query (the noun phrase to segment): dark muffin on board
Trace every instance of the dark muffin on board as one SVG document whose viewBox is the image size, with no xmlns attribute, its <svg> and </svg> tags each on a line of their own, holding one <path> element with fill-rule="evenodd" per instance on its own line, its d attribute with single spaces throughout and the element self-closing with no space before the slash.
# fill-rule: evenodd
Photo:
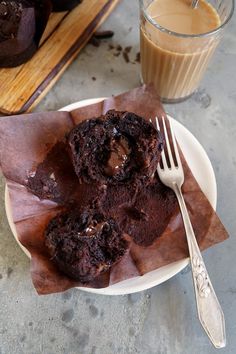
<svg viewBox="0 0 236 354">
<path fill-rule="evenodd" d="M 50 0 L 6 0 L 2 1 L 0 0 L 0 67 L 15 67 L 25 62 L 33 56 L 37 49 L 42 35 L 46 26 L 48 19 L 52 9 L 52 5 Z"/>
<path fill-rule="evenodd" d="M 95 182 L 116 184 L 119 183 L 124 183 L 138 179 L 150 178 L 154 173 L 160 158 L 160 153 L 163 146 L 163 140 L 159 133 L 150 122 L 139 116 L 130 112 L 120 112 L 113 110 L 109 110 L 105 116 L 84 121 L 75 127 L 69 135 L 68 140 L 71 151 L 71 155 L 76 173 L 80 180 L 87 183 Z"/>
<path fill-rule="evenodd" d="M 105 218 L 102 214 L 95 210 L 86 209 L 81 212 L 75 211 L 65 212 L 57 216 L 50 221 L 45 231 L 45 243 L 52 259 L 61 271 L 68 276 L 74 279 L 85 283 L 93 280 L 98 276 L 108 270 L 112 265 L 120 260 L 127 250 L 128 244 L 114 219 L 110 218 Z"/>
</svg>

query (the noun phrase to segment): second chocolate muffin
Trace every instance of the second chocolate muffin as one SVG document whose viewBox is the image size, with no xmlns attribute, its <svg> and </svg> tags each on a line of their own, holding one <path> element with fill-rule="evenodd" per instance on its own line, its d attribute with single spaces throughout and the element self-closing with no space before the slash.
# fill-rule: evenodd
<svg viewBox="0 0 236 354">
<path fill-rule="evenodd" d="M 75 127 L 69 135 L 68 140 L 71 151 L 72 160 L 74 165 L 75 171 L 80 180 L 87 183 L 96 182 L 116 184 L 126 182 L 137 179 L 150 178 L 154 173 L 160 158 L 160 153 L 163 147 L 163 140 L 160 134 L 154 127 L 154 126 L 143 118 L 131 112 L 122 112 L 111 110 L 104 116 L 84 121 Z"/>
<path fill-rule="evenodd" d="M 14 67 L 20 65 L 30 59 L 37 50 L 39 45 L 40 40 L 47 24 L 48 19 L 52 9 L 52 5 L 50 0 L 13 0 L 15 1 L 8 0 L 2 1 L 0 0 L 0 67 Z"/>
<path fill-rule="evenodd" d="M 93 280 L 98 276 L 108 270 L 111 266 L 122 258 L 128 248 L 128 244 L 114 219 L 110 218 L 106 218 L 96 210 L 85 209 L 81 211 L 71 211 L 60 214 L 50 221 L 45 231 L 45 244 L 53 260 L 60 270 L 71 278 L 84 282 L 88 282 Z"/>
</svg>

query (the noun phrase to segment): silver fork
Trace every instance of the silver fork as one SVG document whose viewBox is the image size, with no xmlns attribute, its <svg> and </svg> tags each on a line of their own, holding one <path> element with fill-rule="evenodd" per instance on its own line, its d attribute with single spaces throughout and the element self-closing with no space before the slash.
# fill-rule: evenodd
<svg viewBox="0 0 236 354">
<path fill-rule="evenodd" d="M 163 150 L 161 154 L 162 166 L 159 163 L 157 168 L 158 174 L 162 183 L 171 188 L 175 193 L 178 200 L 185 228 L 188 246 L 194 286 L 199 320 L 214 346 L 217 348 L 221 348 L 226 345 L 225 324 L 223 312 L 217 298 L 204 263 L 200 250 L 197 243 L 193 229 L 182 193 L 181 188 L 184 181 L 184 173 L 175 137 L 173 131 L 171 120 L 169 120 L 170 129 L 170 134 L 172 141 L 172 145 L 169 138 L 166 124 L 164 118 L 162 118 L 162 122 L 166 144 L 167 156 L 165 151 Z M 156 117 L 156 125 L 158 130 L 160 130 L 158 119 Z M 174 149 L 175 161 L 172 153 Z M 170 167 L 168 165 L 168 159 Z M 171 152 L 171 147 L 173 148 Z"/>
</svg>

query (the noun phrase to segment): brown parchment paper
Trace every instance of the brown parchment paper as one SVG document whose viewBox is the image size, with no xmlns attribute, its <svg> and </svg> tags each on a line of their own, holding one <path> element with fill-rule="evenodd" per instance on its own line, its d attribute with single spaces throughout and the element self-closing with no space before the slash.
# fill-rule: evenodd
<svg viewBox="0 0 236 354">
<path fill-rule="evenodd" d="M 39 294 L 48 294 L 66 290 L 75 286 L 83 286 L 100 288 L 105 287 L 123 280 L 144 274 L 160 267 L 187 257 L 188 251 L 182 219 L 177 206 L 165 230 L 160 237 L 156 238 L 151 246 L 143 247 L 131 240 L 129 250 L 119 263 L 114 265 L 110 271 L 97 278 L 94 282 L 87 284 L 81 284 L 60 273 L 50 258 L 44 245 L 44 231 L 49 220 L 64 208 L 63 204 L 48 200 L 41 200 L 36 196 L 29 192 L 26 186 L 28 178 L 36 169 L 39 163 L 43 162 L 47 154 L 55 144 L 63 139 L 73 126 L 83 120 L 104 114 L 109 109 L 131 111 L 148 119 L 157 116 L 166 116 L 158 98 L 152 88 L 145 85 L 121 95 L 109 98 L 99 103 L 78 109 L 70 113 L 66 112 L 55 112 L 37 113 L 0 118 L 0 165 L 8 186 L 12 214 L 19 240 L 29 251 L 31 255 L 31 274 L 34 285 Z M 224 240 L 228 237 L 227 232 L 205 196 L 199 187 L 183 157 L 183 163 L 185 174 L 185 182 L 183 188 L 184 195 L 199 245 L 202 250 Z"/>
</svg>

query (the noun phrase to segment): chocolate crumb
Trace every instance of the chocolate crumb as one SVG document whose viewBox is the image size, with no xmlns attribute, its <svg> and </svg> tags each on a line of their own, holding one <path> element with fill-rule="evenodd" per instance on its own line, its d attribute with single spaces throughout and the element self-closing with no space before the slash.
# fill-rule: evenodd
<svg viewBox="0 0 236 354">
<path fill-rule="evenodd" d="M 113 46 L 115 45 L 109 44 L 108 48 L 110 49 L 108 50 L 112 50 L 116 47 Z"/>
<path fill-rule="evenodd" d="M 14 270 L 10 267 L 8 267 L 7 270 L 7 277 L 9 278 L 13 271 Z"/>
<path fill-rule="evenodd" d="M 99 40 L 93 36 L 92 36 L 89 41 L 89 45 L 90 44 L 96 47 L 99 47 L 101 43 L 100 40 Z"/>
<path fill-rule="evenodd" d="M 111 67 L 110 72 L 112 72 L 113 74 L 114 70 L 113 67 L 112 69 Z"/>
<path fill-rule="evenodd" d="M 130 52 L 132 48 L 132 46 L 128 46 L 123 50 L 127 53 L 131 53 Z"/>
<path fill-rule="evenodd" d="M 105 39 L 113 37 L 114 33 L 113 31 L 107 30 L 105 31 L 96 31 L 91 38 L 90 37 L 89 43 L 96 47 L 99 47 L 102 39 Z M 114 49 L 114 47 L 113 45 L 109 45 L 109 49 Z"/>
<path fill-rule="evenodd" d="M 98 39 L 104 39 L 113 37 L 114 33 L 113 31 L 109 30 L 106 30 L 102 31 L 97 31 L 94 33 L 94 37 Z"/>
<path fill-rule="evenodd" d="M 95 81 L 96 81 L 96 77 L 92 77 L 92 80 Z"/>
<path fill-rule="evenodd" d="M 121 50 L 123 49 L 121 45 L 117 45 L 116 49 L 119 51 L 123 51 Z"/>
<path fill-rule="evenodd" d="M 140 53 L 139 51 L 136 55 L 136 57 L 135 61 L 139 63 L 140 63 Z"/>
<path fill-rule="evenodd" d="M 126 62 L 127 63 L 131 62 L 130 61 L 128 53 L 124 51 L 123 53 L 123 57 Z"/>
</svg>

